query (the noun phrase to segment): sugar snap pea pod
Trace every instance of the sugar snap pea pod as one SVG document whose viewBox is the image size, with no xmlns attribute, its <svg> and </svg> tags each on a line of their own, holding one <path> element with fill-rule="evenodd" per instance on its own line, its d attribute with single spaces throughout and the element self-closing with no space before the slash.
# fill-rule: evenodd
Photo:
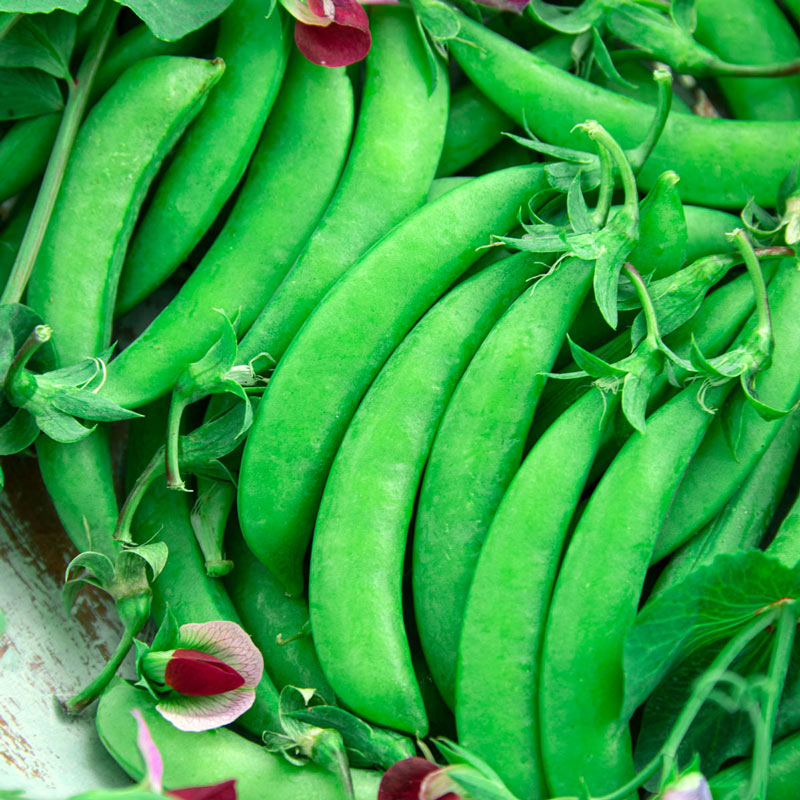
<svg viewBox="0 0 800 800">
<path fill-rule="evenodd" d="M 742 63 L 765 63 L 791 60 L 800 57 L 800 40 L 774 0 L 697 0 L 697 27 L 694 34 L 697 41 L 713 50 L 723 58 Z M 800 77 L 796 75 L 776 78 L 717 78 L 720 88 L 734 115 L 739 119 L 788 120 L 800 118 Z"/>
<path fill-rule="evenodd" d="M 624 146 L 631 147 L 642 141 L 652 115 L 651 107 L 590 84 L 553 67 L 461 14 L 458 38 L 450 41 L 450 51 L 473 83 L 500 108 L 520 124 L 525 119 L 533 132 L 547 141 L 560 145 L 579 146 L 577 133 L 568 133 L 574 123 L 592 115 Z M 733 121 L 705 118 L 673 112 L 654 150 L 640 174 L 640 186 L 648 189 L 665 169 L 672 169 L 681 176 L 679 190 L 684 201 L 711 206 L 741 208 L 751 194 L 762 206 L 775 206 L 778 186 L 797 159 L 794 144 L 800 136 L 800 121 L 784 122 Z"/>
<path fill-rule="evenodd" d="M 440 160 L 436 175 L 440 178 L 458 173 L 502 140 L 502 133 L 512 129 L 515 123 L 474 86 L 469 84 L 451 94 L 447 127 Z M 572 61 L 571 45 L 572 37 L 556 35 L 533 48 L 533 52 L 550 63 L 563 69 L 568 68 Z"/>
<path fill-rule="evenodd" d="M 541 374 L 550 370 L 561 343 L 592 283 L 592 263 L 569 258 L 554 272 L 538 281 L 533 291 L 520 296 L 489 333 L 458 384 L 437 432 L 420 491 L 414 535 L 412 577 L 415 612 L 423 650 L 438 688 L 451 707 L 453 703 L 457 649 L 466 598 L 480 549 L 494 513 L 522 459 L 524 442 L 546 378 Z"/>
<path fill-rule="evenodd" d="M 459 646 L 456 692 L 456 715 L 460 742 L 487 761 L 519 797 L 534 797 L 543 790 L 538 724 L 538 680 L 542 637 L 552 588 L 571 517 L 577 518 L 578 500 L 598 450 L 611 429 L 620 396 L 602 394 L 591 387 L 543 432 L 511 483 L 498 508 L 482 548 L 467 601 Z M 693 335 L 716 353 L 727 347 L 752 309 L 752 287 L 747 276 L 743 276 L 739 292 L 725 291 L 725 302 L 711 299 L 690 323 Z M 688 354 L 690 335 L 671 336 L 679 354 Z M 664 394 L 656 382 L 652 395 Z M 609 360 L 615 361 L 627 354 L 625 350 Z"/>
<path fill-rule="evenodd" d="M 725 234 L 740 226 L 740 220 L 733 215 L 720 210 L 691 205 L 683 205 L 688 232 L 687 251 L 685 258 L 687 263 L 691 263 L 699 258 L 712 254 L 729 252 L 735 249 L 732 243 Z"/>
<path fill-rule="evenodd" d="M 0 143 L 0 202 L 16 194 L 29 185 L 44 172 L 57 133 L 61 118 L 61 113 L 52 113 L 34 118 L 21 120 L 15 123 Z M 142 59 L 158 55 L 189 55 L 200 51 L 208 35 L 206 30 L 197 31 L 175 42 L 167 42 L 157 39 L 145 25 L 138 25 L 111 44 L 97 72 L 90 96 L 90 103 L 95 102 L 129 66 Z"/>
<path fill-rule="evenodd" d="M 279 90 L 288 57 L 287 24 L 283 9 L 278 6 L 268 18 L 262 0 L 236 0 L 221 18 L 215 54 L 225 61 L 226 71 L 211 98 L 178 147 L 166 170 L 157 183 L 154 193 L 130 243 L 117 299 L 117 312 L 124 312 L 146 297 L 176 269 L 209 228 L 243 175 Z"/>
<path fill-rule="evenodd" d="M 793 505 L 782 522 L 773 540 L 768 547 L 766 552 L 780 559 L 784 564 L 794 567 L 800 559 L 800 498 Z"/>
<path fill-rule="evenodd" d="M 245 360 L 264 350 L 278 361 L 302 324 L 331 286 L 372 244 L 424 202 L 438 162 L 445 130 L 448 98 L 446 73 L 437 60 L 430 67 L 415 19 L 408 9 L 382 5 L 373 9 L 370 16 L 373 44 L 366 60 L 364 88 L 352 148 L 333 199 L 301 254 L 242 342 L 240 353 Z M 429 94 L 429 69 L 438 70 L 435 92 Z"/>
<path fill-rule="evenodd" d="M 540 729 L 547 784 L 554 794 L 576 793 L 583 779 L 590 793 L 604 793 L 624 784 L 634 775 L 628 721 L 622 714 L 622 653 L 625 636 L 635 618 L 643 583 L 658 533 L 687 465 L 714 418 L 698 401 L 696 386 L 689 385 L 650 417 L 644 433 L 633 433 L 598 483 L 575 529 L 556 582 L 545 633 L 539 701 L 541 709 Z M 781 270 L 769 286 L 769 300 L 777 317 L 785 315 L 784 307 L 795 308 L 800 287 L 800 274 Z M 734 386 L 731 381 L 711 388 L 705 398 L 709 407 L 719 407 Z M 759 302 L 758 326 L 744 337 L 744 341 L 763 337 L 767 317 L 762 298 Z"/>
<path fill-rule="evenodd" d="M 309 582 L 311 623 L 321 663 L 340 699 L 359 714 L 379 724 L 420 735 L 427 733 L 428 722 L 405 631 L 401 588 L 406 538 L 419 482 L 436 428 L 458 379 L 492 325 L 525 286 L 527 280 L 542 270 L 535 254 L 517 254 L 494 265 L 460 285 L 438 302 L 406 337 L 379 374 L 362 401 L 347 430 L 328 477 L 314 531 Z M 353 618 L 353 597 L 370 595 L 370 606 Z"/>
<path fill-rule="evenodd" d="M 278 690 L 288 685 L 314 689 L 330 704 L 335 703 L 335 694 L 324 674 L 319 662 L 310 630 L 306 630 L 309 618 L 308 606 L 304 599 L 287 597 L 282 587 L 265 567 L 251 555 L 236 524 L 231 524 L 227 533 L 225 546 L 235 564 L 235 569 L 225 577 L 225 586 L 246 628 L 264 657 L 266 670 Z"/>
<path fill-rule="evenodd" d="M 541 166 L 515 167 L 470 181 L 419 209 L 396 227 L 349 269 L 314 311 L 276 368 L 260 406 L 244 450 L 238 493 L 240 522 L 247 544 L 292 595 L 301 592 L 303 585 L 302 563 L 328 470 L 358 402 L 392 350 L 436 299 L 479 257 L 475 248 L 487 243 L 490 233 L 513 227 L 521 205 L 546 186 Z"/>
<path fill-rule="evenodd" d="M 795 413 L 781 423 L 780 431 L 737 492 L 713 520 L 676 552 L 660 575 L 651 593 L 651 599 L 688 575 L 699 567 L 711 562 L 717 554 L 733 552 L 758 546 L 774 513 L 788 482 L 791 470 L 800 447 L 800 415 Z"/>
<path fill-rule="evenodd" d="M 439 178 L 435 179 L 432 183 L 427 196 L 427 202 L 431 202 L 446 192 L 472 179 L 472 176 L 448 176 L 450 177 Z"/>
<path fill-rule="evenodd" d="M 210 785 L 232 779 L 236 779 L 236 795 L 239 800 L 260 800 L 266 796 L 276 800 L 344 800 L 344 795 L 335 777 L 312 764 L 299 769 L 281 756 L 267 752 L 264 748 L 225 728 L 201 732 L 181 732 L 155 710 L 155 701 L 144 691 L 118 679 L 104 694 L 98 707 L 96 723 L 99 736 L 108 752 L 129 776 L 138 781 L 145 777 L 145 766 L 137 745 L 137 726 L 131 711 L 138 708 L 146 722 L 164 763 L 163 783 L 166 790 L 202 785 Z M 357 800 L 375 800 L 380 775 L 373 771 L 354 769 L 351 774 Z"/>
<path fill-rule="evenodd" d="M 249 326 L 280 281 L 316 224 L 334 191 L 349 145 L 353 116 L 352 86 L 344 70 L 316 66 L 295 55 L 238 199 L 220 235 L 178 294 L 140 336 L 109 365 L 108 381 L 103 391 L 114 397 L 124 397 L 127 404 L 137 406 L 169 391 L 189 364 L 199 360 L 220 336 L 220 308 L 243 328 Z M 318 149 L 320 131 L 326 131 L 326 155 L 321 160 Z M 257 350 L 243 360 L 259 355 Z"/>
<path fill-rule="evenodd" d="M 155 538 L 167 544 L 169 552 L 164 568 L 152 585 L 153 594 L 152 613 L 156 621 L 161 622 L 168 605 L 179 624 L 225 620 L 242 623 L 222 583 L 206 576 L 203 559 L 192 530 L 186 494 L 170 491 L 163 484 L 157 483 L 149 488 L 139 504 L 132 526 L 134 539 L 141 543 Z M 147 417 L 131 427 L 127 460 L 127 483 L 131 486 L 162 442 L 167 409 L 162 404 L 148 407 Z M 256 700 L 250 710 L 238 720 L 240 724 L 258 737 L 266 729 L 281 730 L 278 715 L 278 694 L 266 673 L 256 688 Z"/>
<path fill-rule="evenodd" d="M 726 410 L 725 417 L 717 419 L 689 465 L 660 532 L 653 554 L 654 562 L 673 551 L 716 515 L 744 480 L 778 433 L 782 419 L 764 420 L 747 400 L 742 392 L 738 392 Z M 771 366 L 758 379 L 758 391 L 764 401 L 778 408 L 790 408 L 800 396 L 800 375 L 796 366 L 800 361 L 800 333 L 795 307 L 788 307 L 783 301 L 773 312 L 775 346 Z M 796 272 L 792 262 L 786 260 L 780 268 Z"/>
</svg>

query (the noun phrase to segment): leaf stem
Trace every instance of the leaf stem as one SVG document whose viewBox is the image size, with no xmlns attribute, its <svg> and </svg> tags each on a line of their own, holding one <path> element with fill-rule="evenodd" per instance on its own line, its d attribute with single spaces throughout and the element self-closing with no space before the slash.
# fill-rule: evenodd
<svg viewBox="0 0 800 800">
<path fill-rule="evenodd" d="M 79 127 L 88 103 L 90 91 L 100 63 L 112 35 L 117 16 L 121 8 L 118 3 L 104 0 L 104 4 L 91 39 L 74 81 L 68 82 L 68 98 L 56 138 L 31 216 L 10 275 L 0 299 L 0 304 L 19 302 L 24 292 L 38 256 L 62 182 L 67 162 Z"/>
<path fill-rule="evenodd" d="M 636 268 L 629 262 L 624 262 L 623 269 L 628 275 L 632 282 L 641 305 L 646 327 L 646 341 L 654 347 L 657 347 L 660 339 L 659 327 L 655 307 L 649 294 L 646 283 Z"/>
<path fill-rule="evenodd" d="M 767 353 L 771 352 L 774 343 L 773 339 L 771 318 L 766 285 L 759 261 L 743 228 L 737 228 L 727 236 L 732 240 L 741 254 L 742 258 L 753 283 L 758 324 L 757 328 L 758 332 L 763 339 L 763 344 Z"/>
<path fill-rule="evenodd" d="M 754 800 L 765 800 L 767 787 L 771 749 L 779 701 L 782 694 L 793 646 L 797 622 L 797 616 L 793 601 L 788 603 L 784 601 L 780 608 L 777 626 L 777 633 L 768 671 L 766 687 L 766 700 L 763 711 L 763 724 L 757 729 L 753 752 L 753 771 L 749 796 Z"/>
<path fill-rule="evenodd" d="M 164 459 L 164 448 L 162 445 L 137 479 L 127 497 L 120 512 L 114 534 L 114 539 L 125 543 L 134 544 L 131 532 L 131 525 L 136 512 L 145 494 L 156 478 L 163 473 L 165 468 Z"/>
<path fill-rule="evenodd" d="M 671 108 L 673 95 L 672 90 L 672 75 L 668 70 L 658 69 L 653 71 L 653 77 L 657 85 L 658 93 L 654 119 L 644 140 L 636 147 L 626 152 L 633 172 L 638 173 L 649 157 L 665 127 Z"/>
<path fill-rule="evenodd" d="M 41 346 L 50 340 L 52 334 L 52 330 L 48 325 L 36 325 L 15 355 L 9 367 L 6 378 L 5 385 L 12 386 L 17 380 L 19 375 L 25 368 L 32 357 Z"/>
<path fill-rule="evenodd" d="M 187 397 L 176 390 L 173 393 L 168 416 L 166 443 L 166 468 L 167 488 L 186 491 L 186 486 L 180 474 L 179 443 L 181 421 L 184 409 L 190 404 L 192 398 Z"/>
<path fill-rule="evenodd" d="M 106 664 L 97 676 L 80 692 L 72 698 L 62 703 L 67 714 L 72 715 L 79 714 L 89 706 L 93 701 L 97 699 L 114 676 L 133 643 L 136 631 L 126 627 L 116 649 Z"/>
</svg>

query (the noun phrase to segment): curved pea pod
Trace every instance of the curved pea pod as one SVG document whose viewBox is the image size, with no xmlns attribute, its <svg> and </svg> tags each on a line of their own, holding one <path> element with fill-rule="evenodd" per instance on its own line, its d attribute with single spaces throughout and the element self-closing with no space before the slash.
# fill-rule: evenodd
<svg viewBox="0 0 800 800">
<path fill-rule="evenodd" d="M 394 352 L 366 394 L 348 428 L 328 476 L 313 535 L 309 588 L 312 630 L 323 667 L 341 701 L 366 718 L 386 726 L 424 736 L 428 723 L 405 629 L 401 586 L 406 541 L 418 485 L 437 425 L 460 376 L 489 329 L 530 278 L 542 269 L 535 254 L 518 254 L 493 265 L 451 291 L 428 312 Z M 354 617 L 353 606 L 362 596 L 370 595 L 370 603 Z"/>
<path fill-rule="evenodd" d="M 573 124 L 594 117 L 625 147 L 631 147 L 642 141 L 652 116 L 652 107 L 600 88 L 555 68 L 464 15 L 459 15 L 460 28 L 457 39 L 449 41 L 450 51 L 475 85 L 499 107 L 520 124 L 525 120 L 533 132 L 548 142 L 564 146 L 579 146 L 578 134 L 569 132 Z M 775 206 L 779 184 L 797 160 L 794 145 L 800 135 L 800 122 L 745 122 L 706 118 L 673 112 L 653 152 L 639 176 L 640 186 L 649 189 L 664 170 L 672 169 L 682 177 L 679 188 L 683 201 L 712 206 L 741 208 L 751 195 L 764 207 Z"/>
<path fill-rule="evenodd" d="M 160 178 L 130 244 L 117 299 L 117 312 L 123 312 L 142 300 L 174 271 L 206 232 L 243 175 L 279 90 L 288 57 L 287 21 L 282 8 L 275 8 L 268 18 L 263 0 L 236 0 L 221 18 L 215 54 L 226 62 L 226 71 L 210 100 L 177 148 L 165 172 Z"/>
<path fill-rule="evenodd" d="M 733 244 L 725 234 L 740 226 L 741 222 L 738 217 L 726 212 L 701 206 L 684 205 L 684 212 L 688 233 L 687 250 L 685 259 L 688 264 L 700 258 L 713 254 L 729 252 L 735 249 Z"/>
<path fill-rule="evenodd" d="M 260 800 L 268 792 L 269 797 L 278 800 L 344 800 L 344 795 L 336 777 L 310 764 L 299 769 L 282 757 L 268 752 L 262 747 L 225 728 L 202 732 L 186 732 L 178 730 L 155 710 L 155 702 L 146 691 L 117 679 L 100 699 L 96 720 L 97 730 L 104 747 L 130 777 L 138 781 L 145 777 L 145 765 L 137 745 L 137 725 L 131 711 L 139 710 L 148 727 L 164 763 L 163 783 L 166 790 L 214 784 L 232 779 L 236 779 L 236 792 L 238 800 Z M 380 774 L 365 770 L 351 770 L 356 800 L 375 800 Z"/>
<path fill-rule="evenodd" d="M 109 365 L 108 379 L 103 391 L 112 397 L 123 398 L 127 408 L 145 403 L 168 392 L 188 365 L 202 358 L 220 335 L 220 308 L 243 329 L 250 325 L 285 274 L 326 207 L 338 181 L 351 136 L 353 116 L 352 85 L 344 70 L 315 66 L 298 55 L 293 59 L 283 83 L 281 95 L 270 117 L 237 201 L 222 231 L 186 283 L 148 328 Z M 325 159 L 318 154 L 320 131 L 326 132 Z"/>
<path fill-rule="evenodd" d="M 274 372 L 244 449 L 238 492 L 240 524 L 249 547 L 293 595 L 303 588 L 302 564 L 327 473 L 355 408 L 387 357 L 426 310 L 478 257 L 477 247 L 487 243 L 491 233 L 512 228 L 522 205 L 546 185 L 542 167 L 535 165 L 502 171 L 468 182 L 419 209 L 372 247 L 339 281 L 312 313 Z"/>
<path fill-rule="evenodd" d="M 127 70 L 89 114 L 78 134 L 44 242 L 28 287 L 28 303 L 42 315 L 55 332 L 53 342 L 59 365 L 69 365 L 104 351 L 110 339 L 114 295 L 125 247 L 147 187 L 165 155 L 197 112 L 224 68 L 221 63 L 188 58 L 164 56 L 142 61 Z M 117 512 L 110 453 L 103 435 L 99 431 L 81 442 L 62 446 L 41 436 L 37 445 L 41 474 L 66 530 L 79 549 L 87 549 L 90 534 L 92 548 L 109 553 L 117 551 L 111 537 Z"/>
<path fill-rule="evenodd" d="M 231 524 L 226 536 L 226 548 L 236 567 L 225 577 L 224 584 L 245 626 L 264 657 L 266 670 L 279 691 L 288 685 L 314 689 L 330 704 L 335 703 L 335 694 L 324 674 L 318 658 L 311 632 L 308 628 L 309 610 L 305 599 L 288 597 L 276 579 L 249 551 L 236 524 Z"/>
<path fill-rule="evenodd" d="M 759 546 L 789 480 L 791 470 L 800 447 L 800 415 L 794 414 L 781 423 L 781 429 L 767 450 L 749 474 L 741 487 L 714 519 L 674 554 L 660 575 L 650 595 L 650 599 L 684 578 L 699 567 L 709 564 L 718 553 L 730 553 Z"/>
<path fill-rule="evenodd" d="M 31 184 L 44 172 L 58 129 L 61 117 L 61 113 L 53 113 L 16 122 L 0 141 L 0 202 L 16 194 Z M 172 42 L 167 42 L 157 39 L 145 25 L 138 25 L 111 44 L 97 72 L 91 91 L 90 104 L 102 95 L 126 69 L 139 60 L 159 55 L 188 55 L 199 52 L 208 34 L 204 29 Z"/>
<path fill-rule="evenodd" d="M 437 59 L 429 64 L 422 38 L 410 9 L 378 5 L 370 13 L 373 43 L 365 64 L 365 78 L 358 121 L 344 171 L 328 208 L 285 278 L 272 295 L 240 346 L 240 354 L 245 360 L 265 351 L 278 361 L 308 316 L 336 281 L 385 233 L 424 203 L 438 163 L 445 131 L 448 100 L 447 73 Z M 429 93 L 429 70 L 436 70 L 436 89 Z"/>
<path fill-rule="evenodd" d="M 800 43 L 796 34 L 776 3 L 771 0 L 699 0 L 696 5 L 697 25 L 694 35 L 697 40 L 724 58 L 742 63 L 766 63 L 791 60 L 800 57 Z M 772 120 L 791 120 L 800 118 L 800 77 L 793 75 L 779 78 L 717 78 L 720 88 L 734 115 L 741 119 Z"/>
<path fill-rule="evenodd" d="M 653 555 L 654 562 L 676 549 L 716 515 L 748 475 L 780 430 L 783 419 L 764 419 L 739 390 L 713 425 L 687 470 L 661 529 Z M 786 260 L 780 266 L 781 273 L 771 282 L 770 300 L 775 306 L 772 314 L 775 342 L 771 365 L 758 376 L 757 387 L 762 401 L 780 409 L 791 408 L 800 397 L 800 375 L 796 367 L 800 359 L 800 333 L 796 311 L 800 298 L 800 281 L 792 282 L 791 275 L 797 271 L 792 261 Z"/>
</svg>

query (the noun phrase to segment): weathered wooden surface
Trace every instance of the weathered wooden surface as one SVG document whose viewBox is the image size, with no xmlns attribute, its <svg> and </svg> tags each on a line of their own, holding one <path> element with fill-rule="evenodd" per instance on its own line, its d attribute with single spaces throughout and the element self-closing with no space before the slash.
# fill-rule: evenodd
<svg viewBox="0 0 800 800">
<path fill-rule="evenodd" d="M 77 600 L 75 617 L 68 618 L 61 604 L 60 591 L 66 565 L 76 553 L 60 524 L 39 477 L 34 458 L 3 458 L 7 490 L 0 495 L 0 608 L 6 616 L 7 631 L 0 639 L 0 789 L 24 789 L 31 798 L 62 798 L 90 788 L 109 788 L 131 784 L 104 750 L 95 733 L 92 709 L 77 719 L 66 718 L 54 699 L 70 697 L 98 672 L 119 638 L 120 628 L 111 600 L 99 593 L 85 594 Z M 126 662 L 120 674 L 132 675 L 131 663 Z"/>
</svg>

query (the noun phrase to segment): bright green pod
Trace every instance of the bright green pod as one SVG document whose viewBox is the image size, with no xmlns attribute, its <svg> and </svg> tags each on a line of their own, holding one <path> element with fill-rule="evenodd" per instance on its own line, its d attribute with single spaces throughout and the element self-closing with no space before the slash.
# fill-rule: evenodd
<svg viewBox="0 0 800 800">
<path fill-rule="evenodd" d="M 147 724 L 155 744 L 161 754 L 164 766 L 163 789 L 168 790 L 215 784 L 235 778 L 237 800 L 262 800 L 266 795 L 272 800 L 345 800 L 345 796 L 337 777 L 311 764 L 300 767 L 291 764 L 281 755 L 267 752 L 260 744 L 252 742 L 225 728 L 201 732 L 186 732 L 178 730 L 155 710 L 155 702 L 145 690 L 139 689 L 117 679 L 102 696 L 97 710 L 96 725 L 100 739 L 111 756 L 133 780 L 140 781 L 145 777 L 145 766 L 137 744 L 137 724 L 131 712 L 138 709 Z M 373 771 L 353 769 L 351 773 L 356 800 L 375 800 L 380 774 Z"/>
<path fill-rule="evenodd" d="M 772 542 L 767 549 L 768 553 L 778 558 L 787 566 L 794 567 L 800 559 L 800 498 L 794 503 L 782 522 Z"/>
<path fill-rule="evenodd" d="M 475 85 L 520 125 L 524 117 L 533 132 L 546 142 L 585 149 L 585 142 L 573 127 L 589 118 L 597 119 L 623 147 L 635 147 L 644 139 L 654 113 L 653 107 L 598 87 L 554 67 L 464 15 L 459 15 L 460 29 L 457 37 L 450 41 L 450 52 Z M 800 121 L 784 122 L 731 121 L 672 112 L 655 149 L 639 175 L 640 186 L 649 190 L 661 173 L 670 168 L 681 176 L 679 188 L 683 201 L 712 206 L 741 208 L 751 195 L 763 207 L 775 206 L 779 184 L 797 161 L 796 143 L 800 135 Z"/>
<path fill-rule="evenodd" d="M 419 481 L 438 424 L 457 381 L 492 325 L 531 278 L 542 270 L 536 254 L 520 253 L 492 266 L 455 288 L 434 306 L 400 344 L 373 383 L 351 421 L 328 476 L 314 531 L 309 583 L 312 630 L 323 667 L 341 701 L 372 722 L 422 736 L 428 731 L 428 721 L 414 669 L 403 618 L 402 578 L 407 537 Z M 353 608 L 364 595 L 371 601 L 354 616 Z"/>
<path fill-rule="evenodd" d="M 14 207 L 11 218 L 0 234 L 0 286 L 5 286 L 12 269 L 18 251 L 28 223 L 35 199 L 35 195 L 30 191 L 20 198 Z"/>
<path fill-rule="evenodd" d="M 563 262 L 554 272 L 538 280 L 532 290 L 521 295 L 491 330 L 462 377 L 439 426 L 423 479 L 417 511 L 413 547 L 412 578 L 415 612 L 422 646 L 435 681 L 446 702 L 453 706 L 457 651 L 466 599 L 483 540 L 499 503 L 522 460 L 524 444 L 544 383 L 570 324 L 591 287 L 593 263 L 572 259 Z"/>
<path fill-rule="evenodd" d="M 221 309 L 244 330 L 249 326 L 279 284 L 324 211 L 338 181 L 350 141 L 353 119 L 352 85 L 343 68 L 331 69 L 311 64 L 298 54 L 294 57 L 240 193 L 222 231 L 180 291 L 147 329 L 109 365 L 108 379 L 103 391 L 126 407 L 135 407 L 169 392 L 182 372 L 206 353 L 220 335 L 222 321 L 216 309 Z M 325 131 L 326 157 L 320 158 L 320 132 Z M 256 356 L 259 350 L 247 357 L 239 350 L 243 361 Z"/>
<path fill-rule="evenodd" d="M 287 20 L 280 5 L 267 17 L 269 5 L 265 0 L 235 0 L 222 17 L 215 52 L 226 63 L 226 71 L 208 104 L 187 132 L 157 185 L 130 245 L 117 299 L 117 314 L 134 306 L 171 275 L 210 227 L 243 175 L 279 90 L 288 56 Z"/>
<path fill-rule="evenodd" d="M 674 554 L 660 575 L 650 595 L 650 599 L 680 581 L 700 567 L 709 564 L 719 553 L 730 553 L 759 546 L 786 487 L 800 446 L 800 414 L 794 414 L 781 423 L 780 431 L 734 496 L 711 522 Z"/>
<path fill-rule="evenodd" d="M 32 184 L 44 171 L 61 121 L 62 114 L 58 112 L 16 122 L 0 142 L 0 203 Z M 195 32 L 177 41 L 166 42 L 156 38 L 145 25 L 138 25 L 110 44 L 96 75 L 90 95 L 90 104 L 96 101 L 128 67 L 140 60 L 159 55 L 188 55 L 200 52 L 208 33 L 204 30 Z"/>
<path fill-rule="evenodd" d="M 515 224 L 520 207 L 547 185 L 542 166 L 532 165 L 498 172 L 469 182 L 425 205 L 398 225 L 346 272 L 312 313 L 275 370 L 259 408 L 243 454 L 238 493 L 240 522 L 247 544 L 292 595 L 300 593 L 304 585 L 303 562 L 328 470 L 358 402 L 388 356 L 422 315 L 478 257 L 477 247 L 488 243 L 490 234 L 508 230 Z"/>
<path fill-rule="evenodd" d="M 344 272 L 384 234 L 425 202 L 441 151 L 447 116 L 448 84 L 446 71 L 438 61 L 430 63 L 414 16 L 409 9 L 392 6 L 376 6 L 370 11 L 372 45 L 365 63 L 365 76 L 358 120 L 350 154 L 330 205 L 281 285 L 275 291 L 242 342 L 240 352 L 245 360 L 265 351 L 278 361 L 313 309 Z M 430 92 L 430 68 L 437 70 L 435 90 Z"/>
<path fill-rule="evenodd" d="M 697 41 L 711 49 L 722 58 L 736 63 L 749 64 L 788 62 L 800 58 L 800 40 L 777 4 L 772 0 L 696 0 L 697 25 L 694 35 Z M 800 118 L 800 75 L 770 78 L 718 78 L 717 82 L 734 116 L 740 119 L 763 120 L 795 120 Z"/>
<path fill-rule="evenodd" d="M 735 249 L 735 244 L 725 235 L 741 226 L 741 220 L 732 214 L 716 209 L 692 205 L 684 205 L 684 212 L 688 233 L 687 250 L 685 258 L 686 263 L 691 263 L 700 258 L 713 254 L 730 252 Z"/>
</svg>

